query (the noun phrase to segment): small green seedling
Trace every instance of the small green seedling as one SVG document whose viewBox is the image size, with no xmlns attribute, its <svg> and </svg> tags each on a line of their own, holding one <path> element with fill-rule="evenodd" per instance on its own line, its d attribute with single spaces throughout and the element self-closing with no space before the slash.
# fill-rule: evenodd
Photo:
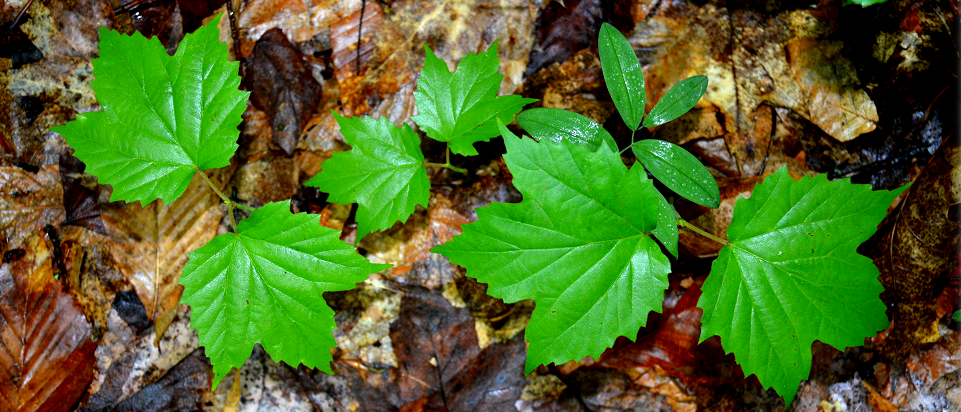
<svg viewBox="0 0 961 412">
<path fill-rule="evenodd" d="M 717 334 L 726 352 L 733 353 L 747 375 L 755 374 L 763 385 L 775 388 L 790 404 L 801 381 L 808 377 L 811 365 L 811 345 L 816 339 L 841 349 L 858 345 L 888 326 L 877 270 L 870 259 L 856 253 L 856 248 L 874 233 L 890 204 L 906 187 L 891 191 L 872 191 L 869 185 L 853 185 L 847 179 L 830 183 L 823 175 L 794 181 L 784 167 L 757 185 L 750 199 L 738 199 L 726 239 L 718 238 L 681 219 L 647 177 L 647 171 L 675 193 L 704 206 L 715 208 L 720 204 L 719 188 L 710 173 L 691 153 L 671 143 L 655 140 L 632 142 L 631 147 L 638 161 L 632 168 L 625 167 L 609 133 L 585 117 L 555 109 L 531 109 L 516 116 L 519 124 L 536 140 L 519 138 L 501 125 L 507 149 L 504 159 L 524 200 L 517 204 L 494 204 L 477 210 L 478 222 L 464 226 L 462 234 L 433 250 L 467 269 L 467 275 L 489 285 L 488 293 L 509 302 L 532 298 L 537 305 L 525 334 L 529 343 L 526 370 L 529 374 L 537 365 L 597 357 L 620 336 L 634 337 L 651 311 L 660 312 L 671 264 L 654 239 L 676 256 L 679 224 L 723 245 L 703 288 L 698 305 L 703 311 L 701 341 Z M 629 128 L 652 127 L 673 120 L 691 109 L 705 92 L 708 78 L 699 75 L 677 83 L 645 117 L 645 90 L 641 67 L 628 41 L 613 27 L 605 23 L 600 31 L 599 50 L 605 81 L 618 111 Z"/>
</svg>

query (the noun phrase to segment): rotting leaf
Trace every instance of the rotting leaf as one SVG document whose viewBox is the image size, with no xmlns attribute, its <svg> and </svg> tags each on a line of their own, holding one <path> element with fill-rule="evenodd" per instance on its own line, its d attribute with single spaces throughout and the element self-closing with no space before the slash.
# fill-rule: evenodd
<svg viewBox="0 0 961 412">
<path fill-rule="evenodd" d="M 265 32 L 256 43 L 251 54 L 248 58 L 246 82 L 251 89 L 251 102 L 266 112 L 272 126 L 273 141 L 289 155 L 293 153 L 302 131 L 322 98 L 322 87 L 312 75 L 300 52 L 287 38 L 278 27 Z"/>
<path fill-rule="evenodd" d="M 404 290 L 398 319 L 391 324 L 391 337 L 399 366 L 374 377 L 368 376 L 366 383 L 354 369 L 347 368 L 342 371 L 353 384 L 354 397 L 362 402 L 360 410 L 386 410 L 398 408 L 405 410 L 495 411 L 508 410 L 519 399 L 526 381 L 523 375 L 524 342 L 519 336 L 506 344 L 493 344 L 482 350 L 478 347 L 474 321 L 467 309 L 453 307 L 441 294 L 417 287 Z"/>
<path fill-rule="evenodd" d="M 55 224 L 63 220 L 64 215 L 62 190 L 56 166 L 42 166 L 35 174 L 16 166 L 0 166 L 0 199 L 0 237 L 5 238 L 10 248 L 21 248 L 24 241 L 33 235 L 40 234 L 43 227 L 49 224 Z"/>
<path fill-rule="evenodd" d="M 60 177 L 63 188 L 63 200 L 66 218 L 60 225 L 71 225 L 80 226 L 102 234 L 108 234 L 101 218 L 101 210 L 99 202 L 99 192 L 83 185 L 82 176 L 85 166 L 79 159 L 70 155 L 60 155 Z"/>
<path fill-rule="evenodd" d="M 209 387 L 212 376 L 209 365 L 209 361 L 203 354 L 203 349 L 197 349 L 171 369 L 158 380 L 144 387 L 138 392 L 114 406 L 113 411 L 137 411 L 150 412 L 200 410 L 204 410 L 204 395 Z"/>
<path fill-rule="evenodd" d="M 155 322 L 156 342 L 161 338 L 174 317 L 183 289 L 178 283 L 183 265 L 187 262 L 187 253 L 203 245 L 215 236 L 223 214 L 217 197 L 205 184 L 199 176 L 194 176 L 183 196 L 171 205 L 161 206 L 160 202 L 153 202 L 144 207 L 130 203 L 123 206 L 112 205 L 104 211 L 103 218 L 109 233 L 107 241 L 119 269 L 132 284 L 147 311 L 148 317 Z M 214 181 L 220 180 L 215 174 Z"/>
<path fill-rule="evenodd" d="M 36 236 L 30 238 L 25 259 L 0 266 L 0 364 L 0 411 L 68 411 L 81 395 L 93 377 L 94 367 L 94 354 L 97 344 L 93 342 L 91 326 L 72 298 L 53 278 L 52 254 L 43 238 Z"/>
</svg>

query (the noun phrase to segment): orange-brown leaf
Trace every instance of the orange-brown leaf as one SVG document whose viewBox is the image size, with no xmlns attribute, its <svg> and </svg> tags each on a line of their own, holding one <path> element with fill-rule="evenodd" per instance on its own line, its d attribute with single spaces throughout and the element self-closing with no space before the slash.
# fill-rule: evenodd
<svg viewBox="0 0 961 412">
<path fill-rule="evenodd" d="M 53 279 L 52 255 L 44 238 L 35 235 L 27 241 L 25 258 L 0 267 L 0 411 L 68 411 L 80 396 L 93 377 L 95 342 L 91 340 L 92 333 L 91 326 L 70 295 L 62 290 L 61 285 Z"/>
</svg>

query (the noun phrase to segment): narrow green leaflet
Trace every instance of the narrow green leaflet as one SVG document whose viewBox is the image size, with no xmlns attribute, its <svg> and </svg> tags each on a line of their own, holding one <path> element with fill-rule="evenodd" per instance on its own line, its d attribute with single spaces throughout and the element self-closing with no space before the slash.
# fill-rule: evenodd
<svg viewBox="0 0 961 412">
<path fill-rule="evenodd" d="M 657 192 L 658 204 L 658 210 L 657 225 L 652 233 L 676 259 L 678 256 L 678 251 L 679 233 L 677 223 L 677 219 L 674 209 L 664 197 L 661 193 Z"/>
<path fill-rule="evenodd" d="M 174 56 L 169 56 L 157 38 L 146 39 L 138 33 L 128 36 L 103 28 L 100 32 L 100 57 L 92 61 L 95 80 L 91 83 L 103 111 L 77 115 L 76 120 L 50 130 L 60 133 L 75 150 L 75 155 L 87 165 L 87 171 L 99 178 L 100 183 L 114 185 L 111 200 L 140 201 L 144 204 L 159 198 L 168 205 L 182 195 L 197 169 L 204 170 L 226 166 L 237 148 L 238 128 L 249 92 L 239 91 L 238 62 L 228 62 L 226 45 L 219 42 L 219 31 L 216 24 L 209 24 L 185 36 Z"/>
<path fill-rule="evenodd" d="M 219 235 L 204 246 L 191 253 L 179 282 L 185 287 L 181 302 L 192 306 L 191 327 L 198 330 L 201 344 L 211 361 L 215 375 L 213 387 L 234 367 L 241 367 L 250 355 L 254 344 L 260 342 L 274 361 L 283 361 L 293 366 L 300 364 L 330 373 L 330 349 L 336 345 L 332 332 L 335 327 L 334 314 L 322 297 L 323 292 L 352 289 L 370 274 L 390 267 L 370 263 L 355 252 L 354 248 L 339 239 L 340 232 L 321 226 L 317 215 L 291 214 L 289 201 L 268 203 L 238 225 L 238 232 Z"/>
<path fill-rule="evenodd" d="M 637 57 L 627 39 L 614 27 L 607 23 L 603 23 L 599 33 L 598 50 L 605 82 L 617 109 L 625 123 L 632 130 L 636 130 L 640 124 L 644 115 L 646 94 L 643 73 Z"/>
<path fill-rule="evenodd" d="M 808 378 L 812 361 L 811 344 L 818 340 L 842 350 L 846 347 L 863 345 L 864 339 L 889 326 L 884 305 L 878 296 L 884 289 L 878 280 L 879 272 L 870 259 L 856 253 L 857 247 L 874 233 L 892 201 L 907 186 L 891 191 L 872 191 L 870 185 L 852 185 L 848 179 L 830 182 L 822 175 L 794 181 L 783 168 L 756 186 L 750 199 L 738 199 L 727 235 L 731 244 L 722 248 L 703 287 L 698 306 L 703 309 L 701 341 L 718 334 L 725 351 L 734 354 L 746 375 L 755 374 L 762 385 L 774 388 L 790 405 L 801 381 Z"/>
<path fill-rule="evenodd" d="M 952 319 L 957 322 L 961 322 L 961 310 L 959 310 L 955 312 L 954 313 L 952 316 Z"/>
<path fill-rule="evenodd" d="M 708 83 L 708 78 L 702 75 L 698 75 L 682 80 L 672 87 L 658 102 L 645 119 L 643 123 L 644 127 L 654 127 L 668 122 L 688 112 L 705 93 Z"/>
<path fill-rule="evenodd" d="M 537 140 L 546 139 L 553 142 L 568 141 L 586 146 L 593 151 L 600 147 L 602 142 L 606 142 L 615 152 L 617 148 L 613 138 L 601 125 L 582 115 L 565 110 L 550 108 L 537 108 L 524 111 L 517 115 L 516 122 Z"/>
<path fill-rule="evenodd" d="M 440 59 L 426 46 L 425 64 L 418 82 L 415 100 L 419 115 L 413 116 L 414 121 L 430 138 L 449 143 L 451 151 L 461 155 L 478 155 L 472 144 L 481 141 L 488 141 L 499 134 L 495 119 L 508 123 L 523 106 L 537 100 L 523 98 L 517 95 L 496 96 L 504 75 L 498 74 L 499 62 L 497 55 L 497 42 L 495 41 L 484 54 L 469 54 L 462 59 L 454 73 L 450 72 L 445 62 Z"/>
<path fill-rule="evenodd" d="M 678 194 L 698 204 L 716 209 L 720 203 L 719 187 L 713 177 L 707 169 L 699 160 L 686 150 L 676 145 L 664 141 L 649 139 L 634 143 L 632 150 L 639 161 L 660 181 L 666 186 Z"/>
<path fill-rule="evenodd" d="M 557 143 L 515 138 L 507 131 L 504 138 L 507 149 L 504 158 L 513 176 L 514 183 L 525 199 L 519 204 L 495 203 L 477 210 L 478 221 L 464 226 L 462 234 L 434 250 L 467 269 L 467 275 L 489 285 L 488 293 L 509 302 L 533 298 L 537 306 L 525 333 L 529 343 L 526 367 L 527 373 L 542 364 L 579 360 L 588 355 L 597 357 L 620 336 L 634 337 L 652 311 L 660 311 L 670 269 L 669 261 L 649 234 L 656 225 L 657 206 L 656 191 L 641 167 L 627 169 L 616 152 L 605 150 L 594 151 L 566 140 Z"/>
<path fill-rule="evenodd" d="M 413 212 L 416 205 L 427 206 L 430 186 L 424 164 L 424 157 L 419 147 L 420 141 L 416 133 L 407 125 L 397 127 L 384 117 L 377 120 L 370 117 L 358 118 L 346 118 L 334 112 L 335 118 L 347 143 L 352 146 L 352 150 L 335 154 L 323 163 L 323 170 L 305 185 L 317 187 L 330 195 L 329 200 L 341 204 L 358 203 L 356 218 L 358 223 L 357 236 L 358 241 L 371 232 L 389 228 L 394 222 L 406 220 Z"/>
</svg>

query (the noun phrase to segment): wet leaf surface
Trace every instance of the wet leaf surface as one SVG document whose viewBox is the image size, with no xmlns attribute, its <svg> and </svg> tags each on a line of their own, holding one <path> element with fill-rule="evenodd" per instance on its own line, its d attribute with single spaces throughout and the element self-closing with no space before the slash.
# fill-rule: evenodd
<svg viewBox="0 0 961 412">
<path fill-rule="evenodd" d="M 0 409 L 8 411 L 31 410 L 66 411 L 78 400 L 93 377 L 94 371 L 94 352 L 98 344 L 92 340 L 92 327 L 72 298 L 53 277 L 54 268 L 51 252 L 42 237 L 34 236 L 29 239 L 29 253 L 21 259 L 0 266 L 0 322 L 0 341 L 2 345 L 0 352 L 0 392 Z"/>
<path fill-rule="evenodd" d="M 303 186 L 335 152 L 348 149 L 331 114 L 385 116 L 397 125 L 415 115 L 413 96 L 426 45 L 450 65 L 499 41 L 501 93 L 541 99 L 530 106 L 571 110 L 603 125 L 623 150 L 632 139 L 605 87 L 596 44 L 597 29 L 606 21 L 627 37 L 646 76 L 647 112 L 682 78 L 707 75 L 708 90 L 692 111 L 671 122 L 637 132 L 634 139 L 659 138 L 689 149 L 719 181 L 720 208 L 708 210 L 659 187 L 684 219 L 724 237 L 737 197 L 748 196 L 760 178 L 785 165 L 794 178 L 819 172 L 888 190 L 913 180 L 929 189 L 906 196 L 881 228 L 874 244 L 860 249 L 881 266 L 894 326 L 860 347 L 839 351 L 815 342 L 811 379 L 803 383 L 790 410 L 957 410 L 961 325 L 948 319 L 959 307 L 955 241 L 958 195 L 952 157 L 935 152 L 949 136 L 957 136 L 957 5 L 952 2 L 894 0 L 864 9 L 824 0 L 815 7 L 794 2 L 615 1 L 465 1 L 253 0 L 237 3 L 238 49 L 251 70 L 255 44 L 275 27 L 289 43 L 282 52 L 297 59 L 267 64 L 311 85 L 281 84 L 249 72 L 245 83 L 274 93 L 266 105 L 248 104 L 237 157 L 214 178 L 229 197 L 254 206 L 294 197 L 293 209 L 321 214 L 321 222 L 353 242 L 357 226 L 350 206 L 328 203 L 326 195 Z M 451 158 L 467 175 L 428 168 L 432 198 L 405 222 L 366 237 L 360 246 L 373 260 L 397 265 L 354 289 L 325 296 L 337 313 L 335 376 L 274 362 L 258 346 L 247 363 L 214 391 L 185 306 L 176 305 L 181 260 L 204 239 L 230 230 L 215 197 L 198 189 L 171 206 L 107 203 L 111 190 L 80 169 L 62 138 L 48 129 L 98 107 L 89 85 L 100 25 L 129 33 L 137 27 L 161 38 L 168 50 L 224 4 L 219 1 L 52 1 L 34 2 L 13 31 L 1 31 L 0 94 L 0 248 L 3 276 L 32 279 L 39 272 L 18 270 L 43 260 L 42 271 L 58 292 L 36 296 L 43 301 L 71 302 L 72 317 L 47 318 L 44 328 L 73 331 L 83 313 L 88 339 L 98 339 L 94 355 L 82 355 L 91 371 L 72 375 L 50 394 L 71 397 L 78 410 L 558 410 L 778 410 L 782 401 L 743 373 L 715 337 L 697 345 L 700 330 L 699 289 L 720 246 L 681 228 L 679 253 L 662 308 L 633 339 L 621 338 L 599 358 L 541 368 L 525 378 L 520 371 L 526 355 L 524 332 L 534 306 L 528 300 L 509 305 L 486 294 L 487 286 L 464 276 L 464 270 L 429 250 L 461 233 L 461 226 L 476 219 L 475 208 L 493 202 L 519 202 L 499 139 L 475 145 L 480 156 Z M 12 21 L 26 0 L 13 0 L 0 5 L 0 22 Z M 445 145 L 421 140 L 427 161 L 443 161 Z M 234 41 L 226 18 L 220 24 L 221 40 Z M 277 101 L 289 115 L 277 123 Z M 622 160 L 631 165 L 635 160 L 628 150 Z M 61 244 L 55 254 L 52 232 Z"/>
</svg>

